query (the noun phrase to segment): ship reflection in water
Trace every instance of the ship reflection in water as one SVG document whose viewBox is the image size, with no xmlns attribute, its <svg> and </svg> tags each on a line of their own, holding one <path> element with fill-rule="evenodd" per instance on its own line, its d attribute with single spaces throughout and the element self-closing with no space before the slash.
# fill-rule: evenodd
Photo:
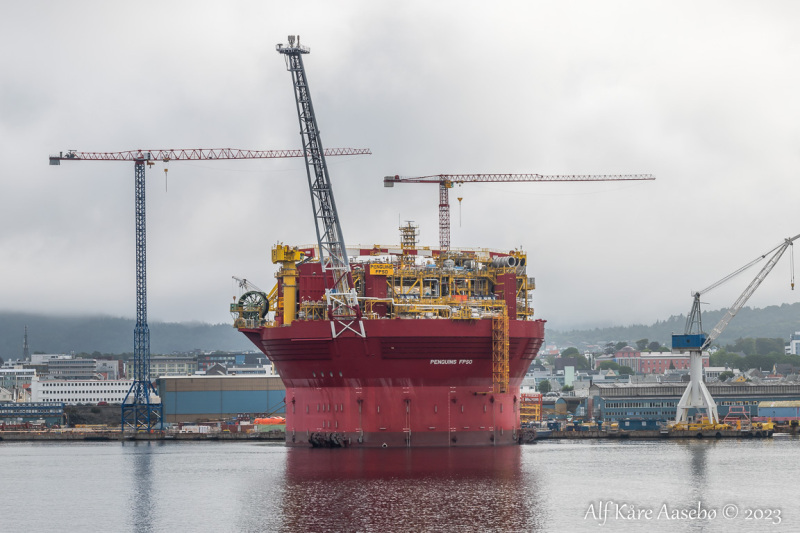
<svg viewBox="0 0 800 533">
<path fill-rule="evenodd" d="M 498 447 L 494 448 L 443 448 L 332 450 L 291 449 L 287 451 L 285 471 L 281 487 L 271 487 L 272 491 L 282 491 L 279 506 L 273 507 L 280 530 L 288 531 L 543 531 L 536 481 L 521 469 L 521 447 Z M 248 530 L 264 527 L 264 516 L 249 515 L 241 526 Z"/>
</svg>

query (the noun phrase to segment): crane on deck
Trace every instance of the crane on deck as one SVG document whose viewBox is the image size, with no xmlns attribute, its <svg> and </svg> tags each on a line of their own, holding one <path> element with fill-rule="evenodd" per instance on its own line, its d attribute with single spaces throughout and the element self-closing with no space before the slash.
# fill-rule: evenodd
<svg viewBox="0 0 800 533">
<path fill-rule="evenodd" d="M 155 392 L 150 376 L 150 339 L 147 321 L 146 278 L 145 169 L 160 160 L 166 163 L 173 160 L 262 159 L 266 158 L 309 157 L 307 150 L 246 150 L 223 148 L 219 149 L 193 149 L 137 150 L 118 152 L 81 152 L 70 150 L 49 157 L 50 165 L 60 165 L 61 161 L 125 161 L 134 163 L 136 251 L 136 290 L 137 298 L 134 342 L 133 382 L 122 405 L 121 418 L 121 431 L 151 431 L 160 429 L 163 418 L 162 404 L 151 401 L 151 392 Z M 336 148 L 324 153 L 330 156 L 371 154 L 369 149 Z"/>
<path fill-rule="evenodd" d="M 313 107 L 302 56 L 311 52 L 309 48 L 301 45 L 299 36 L 289 35 L 287 44 L 276 44 L 276 51 L 285 57 L 286 67 L 292 76 L 301 137 L 316 228 L 321 264 L 325 280 L 326 302 L 334 339 L 345 330 L 352 331 L 361 337 L 365 337 L 359 304 L 355 288 L 351 286 L 351 271 L 329 175 L 316 118 Z M 328 271 L 332 279 L 328 279 Z"/>
<path fill-rule="evenodd" d="M 676 416 L 676 424 L 688 423 L 690 410 L 695 409 L 699 412 L 706 411 L 709 424 L 719 424 L 720 422 L 716 404 L 702 380 L 702 352 L 710 346 L 720 335 L 730 322 L 768 275 L 788 248 L 800 237 L 800 234 L 785 240 L 779 245 L 706 288 L 693 294 L 693 304 L 687 319 L 684 334 L 672 336 L 673 353 L 690 353 L 690 381 L 678 404 Z M 703 332 L 700 305 L 700 297 L 723 284 L 771 255 L 767 262 L 708 335 Z M 791 286 L 794 290 L 793 276 Z"/>
<path fill-rule="evenodd" d="M 563 182 L 586 181 L 614 181 L 655 180 L 653 176 L 649 174 L 590 175 L 552 175 L 530 174 L 441 174 L 435 175 L 415 177 L 389 176 L 384 177 L 384 187 L 393 187 L 397 183 L 426 183 L 439 185 L 439 238 L 440 250 L 445 251 L 450 250 L 450 219 L 449 190 L 455 184 L 478 182 Z"/>
</svg>

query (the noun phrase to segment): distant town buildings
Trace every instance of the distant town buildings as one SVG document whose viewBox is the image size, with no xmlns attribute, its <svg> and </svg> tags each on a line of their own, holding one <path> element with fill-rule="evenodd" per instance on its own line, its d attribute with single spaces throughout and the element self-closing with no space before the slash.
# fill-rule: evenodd
<svg viewBox="0 0 800 533">
<path fill-rule="evenodd" d="M 597 368 L 602 361 L 612 361 L 621 366 L 626 366 L 634 370 L 634 372 L 644 374 L 664 374 L 672 370 L 688 370 L 689 366 L 689 353 L 659 352 L 641 352 L 629 346 L 627 346 L 610 356 L 596 358 L 596 362 Z M 709 356 L 708 352 L 703 352 L 703 367 L 709 367 Z"/>
<path fill-rule="evenodd" d="M 795 332 L 790 335 L 790 339 L 789 343 L 786 348 L 786 353 L 794 355 L 800 355 L 800 332 Z"/>
<path fill-rule="evenodd" d="M 164 376 L 182 376 L 194 374 L 197 369 L 197 360 L 193 357 L 176 357 L 152 356 L 150 360 L 150 375 L 152 380 Z"/>
<path fill-rule="evenodd" d="M 97 378 L 97 363 L 95 359 L 71 358 L 55 358 L 51 359 L 47 362 L 48 374 L 48 379 L 81 380 L 91 380 Z"/>
<path fill-rule="evenodd" d="M 0 401 L 11 402 L 38 402 L 71 404 L 122 403 L 133 382 L 128 377 L 134 373 L 127 365 L 131 362 L 120 359 L 80 357 L 70 354 L 49 354 L 33 353 L 26 359 L 9 359 L 0 366 Z M 163 356 L 152 356 L 150 362 L 150 373 L 153 381 L 163 377 L 172 377 L 202 375 L 210 368 L 218 375 L 276 376 L 273 366 L 263 354 L 247 353 L 225 353 L 215 352 L 210 354 Z"/>
<path fill-rule="evenodd" d="M 105 360 L 97 360 L 96 368 L 96 372 L 100 377 L 100 379 L 116 380 L 122 378 L 125 374 L 123 361 L 113 359 Z"/>
<path fill-rule="evenodd" d="M 262 353 L 215 353 L 196 356 L 196 370 L 200 372 L 204 372 L 214 365 L 219 364 L 227 368 L 251 365 L 266 366 L 270 365 L 268 358 Z"/>
<path fill-rule="evenodd" d="M 35 369 L 25 368 L 21 367 L 6 367 L 0 368 L 0 387 L 8 390 L 12 397 L 12 401 L 26 401 L 26 390 L 30 383 L 35 376 Z"/>
</svg>

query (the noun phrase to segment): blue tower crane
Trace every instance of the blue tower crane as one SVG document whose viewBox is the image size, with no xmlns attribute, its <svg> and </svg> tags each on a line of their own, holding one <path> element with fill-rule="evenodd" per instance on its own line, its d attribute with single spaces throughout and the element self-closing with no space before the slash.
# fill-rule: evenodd
<svg viewBox="0 0 800 533">
<path fill-rule="evenodd" d="M 156 391 L 150 377 L 150 334 L 147 319 L 146 258 L 146 216 L 145 175 L 146 167 L 155 161 L 186 160 L 253 159 L 309 156 L 305 150 L 273 150 L 259 151 L 224 148 L 218 149 L 142 150 L 119 152 L 79 152 L 72 150 L 49 158 L 51 165 L 60 165 L 60 161 L 92 160 L 97 161 L 132 161 L 134 165 L 134 185 L 136 248 L 136 324 L 134 330 L 133 382 L 122 405 L 121 414 L 121 431 L 153 431 L 162 429 L 163 410 L 162 403 L 153 401 Z M 337 148 L 318 153 L 316 157 L 327 155 L 360 155 L 372 153 L 367 149 Z"/>
</svg>

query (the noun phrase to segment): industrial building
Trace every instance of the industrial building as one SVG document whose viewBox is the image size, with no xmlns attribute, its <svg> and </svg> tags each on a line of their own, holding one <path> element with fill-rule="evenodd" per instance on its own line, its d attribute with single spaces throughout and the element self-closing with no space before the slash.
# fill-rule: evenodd
<svg viewBox="0 0 800 533">
<path fill-rule="evenodd" d="M 678 403 L 686 388 L 686 383 L 630 384 L 595 384 L 590 387 L 589 396 L 594 418 L 605 421 L 619 421 L 628 418 L 667 420 L 675 418 Z M 705 384 L 717 404 L 719 416 L 724 419 L 731 407 L 742 408 L 751 417 L 759 416 L 759 406 L 762 402 L 785 401 L 800 401 L 800 383 L 762 384 L 749 382 L 737 383 L 720 382 Z"/>
<path fill-rule="evenodd" d="M 4 402 L 0 404 L 0 423 L 6 426 L 10 424 L 22 424 L 28 422 L 43 422 L 47 425 L 60 424 L 64 423 L 64 403 L 18 402 Z"/>
<path fill-rule="evenodd" d="M 793 422 L 796 424 L 800 419 L 800 401 L 770 401 L 766 402 L 761 402 L 758 406 L 758 416 L 761 418 L 766 418 L 770 419 L 774 422 Z"/>
<path fill-rule="evenodd" d="M 185 376 L 162 377 L 156 380 L 159 395 L 162 399 L 164 421 L 168 423 L 207 421 L 232 418 L 242 413 L 255 414 L 285 414 L 285 388 L 279 376 L 220 375 L 210 376 L 196 376 Z"/>
<path fill-rule="evenodd" d="M 33 377 L 31 381 L 31 402 L 61 403 L 69 405 L 81 404 L 116 403 L 122 403 L 132 384 L 132 380 L 43 380 L 38 377 Z"/>
</svg>

